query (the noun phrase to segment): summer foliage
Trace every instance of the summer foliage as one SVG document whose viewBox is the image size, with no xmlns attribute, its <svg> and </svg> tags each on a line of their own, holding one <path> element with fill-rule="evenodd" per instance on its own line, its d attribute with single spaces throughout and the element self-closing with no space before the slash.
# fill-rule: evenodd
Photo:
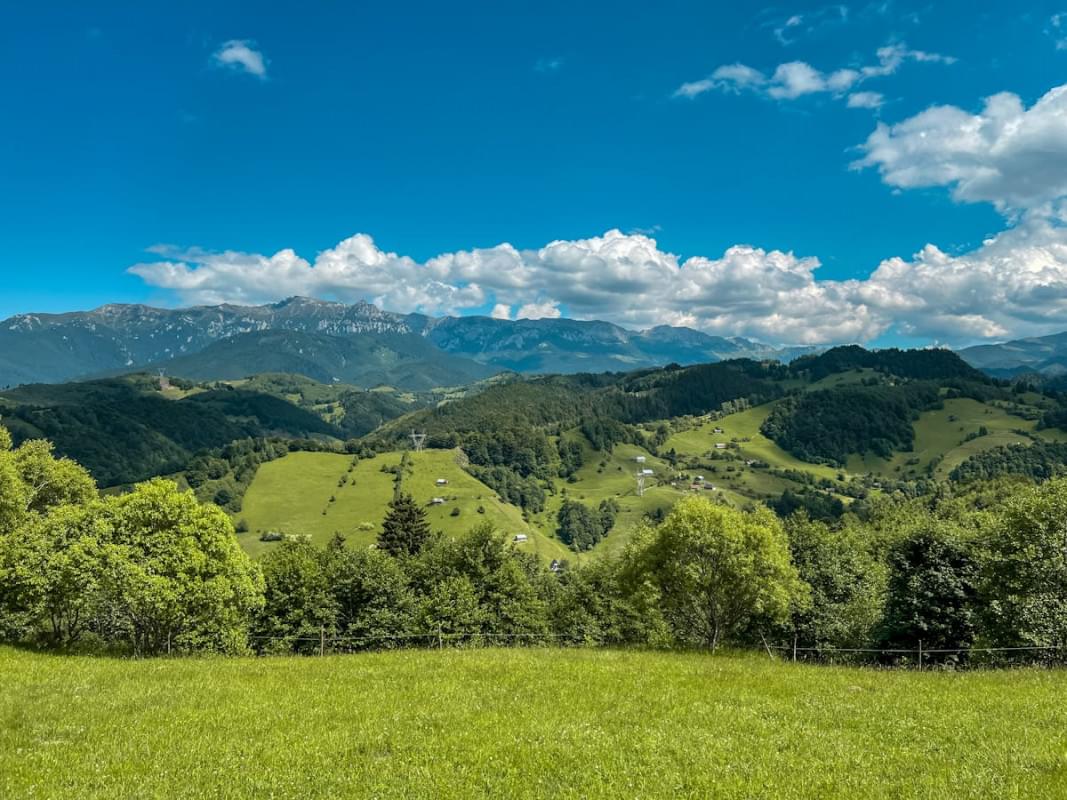
<svg viewBox="0 0 1067 800">
<path fill-rule="evenodd" d="M 998 500 L 977 502 L 969 495 L 868 501 L 862 518 L 849 513 L 832 525 L 797 515 L 783 522 L 766 509 L 736 510 L 698 495 L 678 502 L 658 526 L 643 528 L 616 558 L 551 570 L 542 558 L 518 550 L 507 535 L 481 523 L 460 539 L 432 533 L 421 508 L 398 486 L 376 548 L 349 547 L 341 536 L 322 549 L 296 537 L 281 543 L 257 566 L 240 549 L 229 517 L 167 481 L 151 481 L 121 495 L 100 498 L 86 472 L 36 440 L 14 449 L 5 430 L 0 436 L 0 630 L 6 640 L 63 649 L 90 648 L 146 654 L 166 652 L 273 652 L 370 649 L 424 644 L 551 641 L 564 644 L 623 644 L 717 648 L 724 643 L 757 646 L 794 639 L 810 646 L 910 649 L 925 641 L 931 660 L 964 661 L 971 646 L 1052 646 L 1067 640 L 1067 576 L 1062 569 L 1060 520 L 1067 515 L 1067 481 L 1053 480 L 1039 487 L 991 486 Z M 592 535 L 610 524 L 611 504 L 595 510 L 573 502 L 561 518 L 579 534 Z"/>
</svg>

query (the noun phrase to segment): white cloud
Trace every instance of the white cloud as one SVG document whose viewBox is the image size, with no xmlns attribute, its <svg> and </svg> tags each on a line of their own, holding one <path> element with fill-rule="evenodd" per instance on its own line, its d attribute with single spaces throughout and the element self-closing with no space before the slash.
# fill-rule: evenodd
<svg viewBox="0 0 1067 800">
<path fill-rule="evenodd" d="M 561 312 L 557 303 L 549 301 L 548 302 L 532 303 L 526 304 L 520 307 L 516 315 L 517 319 L 561 318 Z"/>
<path fill-rule="evenodd" d="M 852 108 L 875 109 L 880 108 L 884 103 L 884 97 L 881 93 L 869 91 L 861 91 L 849 95 L 847 101 L 847 107 Z"/>
<path fill-rule="evenodd" d="M 708 77 L 695 81 L 684 83 L 673 93 L 674 97 L 693 98 L 713 90 L 735 93 L 754 91 L 778 100 L 792 100 L 806 95 L 828 93 L 836 97 L 843 97 L 855 87 L 868 80 L 892 75 L 907 61 L 951 64 L 956 61 L 952 57 L 908 48 L 905 44 L 891 44 L 878 49 L 876 53 L 877 63 L 863 66 L 841 68 L 825 73 L 803 61 L 795 61 L 779 64 L 769 78 L 759 70 L 741 63 L 720 66 Z M 849 107 L 877 108 L 873 101 L 882 96 L 874 92 L 855 92 L 850 98 Z M 862 98 L 854 103 L 850 100 L 857 95 Z"/>
<path fill-rule="evenodd" d="M 212 60 L 216 65 L 241 71 L 263 79 L 267 77 L 266 61 L 261 51 L 255 49 L 255 43 L 249 40 L 241 40 L 235 39 L 223 43 L 212 55 Z"/>
<path fill-rule="evenodd" d="M 897 258 L 884 260 L 869 278 L 856 286 L 856 299 L 871 305 L 903 333 L 951 342 L 1034 335 L 1062 330 L 1067 324 L 1067 228 L 1035 217 L 999 234 L 974 251 L 954 257 L 931 245 L 927 245 L 909 261 Z"/>
<path fill-rule="evenodd" d="M 728 92 L 738 93 L 743 90 L 758 88 L 767 83 L 767 77 L 761 72 L 743 64 L 736 63 L 718 67 L 708 78 L 688 83 L 684 83 L 673 93 L 674 97 L 693 98 L 713 89 L 717 89 Z"/>
<path fill-rule="evenodd" d="M 1067 50 L 1067 12 L 1059 12 L 1050 17 L 1045 33 L 1053 39 L 1054 45 L 1057 50 Z"/>
<path fill-rule="evenodd" d="M 845 5 L 836 4 L 804 11 L 804 13 L 774 18 L 763 23 L 761 27 L 771 29 L 776 40 L 784 46 L 791 45 L 800 39 L 817 33 L 825 29 L 845 24 L 849 18 L 850 11 Z"/>
<path fill-rule="evenodd" d="M 677 88 L 673 94 L 674 97 L 694 98 L 706 92 L 716 88 L 716 82 L 710 78 L 707 78 L 696 81 L 684 83 Z"/>
<path fill-rule="evenodd" d="M 424 262 L 380 249 L 367 234 L 354 235 L 308 261 L 289 248 L 270 255 L 155 247 L 157 261 L 135 265 L 129 271 L 187 303 L 264 302 L 299 294 L 353 301 L 365 298 L 389 310 L 435 314 L 485 313 L 500 319 L 560 317 L 602 319 L 641 329 L 660 324 L 683 325 L 722 335 L 742 335 L 773 342 L 830 343 L 870 340 L 891 331 L 953 344 L 1055 332 L 1067 328 L 1067 85 L 1053 89 L 1028 109 L 1016 95 L 1004 93 L 989 98 L 977 115 L 952 106 L 935 107 L 894 125 L 877 125 L 853 168 L 877 167 L 885 183 L 896 188 L 947 186 L 960 201 L 993 203 L 1017 223 L 969 252 L 953 255 L 930 243 L 910 258 L 884 259 L 870 274 L 849 280 L 819 280 L 819 259 L 745 245 L 733 245 L 718 257 L 693 256 L 682 261 L 644 233 L 613 230 L 587 239 L 553 241 L 537 249 L 520 249 L 510 244 L 441 254 Z M 712 80 L 766 82 L 798 97 L 820 85 L 853 85 L 863 80 L 853 74 L 815 74 L 792 66 L 768 79 L 732 64 Z M 878 108 L 884 100 L 877 92 L 854 91 L 847 95 L 850 107 Z M 900 51 L 880 54 L 879 69 L 893 69 Z"/>
<path fill-rule="evenodd" d="M 770 96 L 779 99 L 792 99 L 806 94 L 827 91 L 826 77 L 806 63 L 797 61 L 779 65 L 773 75 L 771 84 L 767 91 Z"/>
<path fill-rule="evenodd" d="M 988 338 L 1049 333 L 1067 327 L 1067 227 L 1035 216 L 989 240 L 971 252 L 953 256 L 930 244 L 910 259 L 887 258 L 865 278 L 841 281 L 817 279 L 818 259 L 744 245 L 731 246 L 719 257 L 695 256 L 681 261 L 647 236 L 612 231 L 590 239 L 554 241 L 536 250 L 519 250 L 511 245 L 443 254 L 424 262 L 380 250 L 369 236 L 358 234 L 321 253 L 312 263 L 285 249 L 271 256 L 157 248 L 164 261 L 135 265 L 130 271 L 187 303 L 266 302 L 297 294 L 353 301 L 366 298 L 390 310 L 432 313 L 481 313 L 489 305 L 495 318 L 537 318 L 567 316 L 580 319 L 603 319 L 639 329 L 659 324 L 683 325 L 722 335 L 742 335 L 773 342 L 818 343 L 866 341 L 890 331 L 960 344 Z"/>
<path fill-rule="evenodd" d="M 879 124 L 862 147 L 863 156 L 852 165 L 856 170 L 876 166 L 885 184 L 902 189 L 941 186 L 950 188 L 956 200 L 964 202 L 991 202 L 1005 214 L 1023 211 L 1050 213 L 1054 204 L 1067 196 L 1067 84 L 1052 89 L 1027 110 L 1019 96 L 1006 92 L 989 97 L 976 115 L 955 106 L 935 106 L 894 125 Z"/>
</svg>

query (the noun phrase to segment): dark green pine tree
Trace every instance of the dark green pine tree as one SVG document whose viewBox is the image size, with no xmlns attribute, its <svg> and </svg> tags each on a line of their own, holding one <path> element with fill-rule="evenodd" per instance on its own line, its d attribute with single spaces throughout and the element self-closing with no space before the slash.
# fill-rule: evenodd
<svg viewBox="0 0 1067 800">
<path fill-rule="evenodd" d="M 393 556 L 408 555 L 415 555 L 419 553 L 430 536 L 430 530 L 424 510 L 416 504 L 410 494 L 398 493 L 390 503 L 389 510 L 383 524 L 383 529 L 378 538 L 378 547 Z"/>
</svg>

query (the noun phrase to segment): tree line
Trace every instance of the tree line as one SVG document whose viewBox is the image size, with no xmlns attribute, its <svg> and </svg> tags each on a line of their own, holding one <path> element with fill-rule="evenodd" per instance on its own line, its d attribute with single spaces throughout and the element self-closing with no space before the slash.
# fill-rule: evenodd
<svg viewBox="0 0 1067 800">
<path fill-rule="evenodd" d="M 503 533 L 483 524 L 457 539 L 432 532 L 423 509 L 398 487 L 375 547 L 353 546 L 341 536 L 322 549 L 303 541 L 284 541 L 257 564 L 240 549 L 229 516 L 167 480 L 152 480 L 124 494 L 101 497 L 88 473 L 70 459 L 56 458 L 47 442 L 31 441 L 14 448 L 6 431 L 0 428 L 0 635 L 5 641 L 62 650 L 79 648 L 142 654 L 213 652 L 233 654 L 312 651 L 328 638 L 333 648 L 352 649 L 469 642 L 717 648 L 724 644 L 760 646 L 794 640 L 807 647 L 911 649 L 921 645 L 938 660 L 962 660 L 971 647 L 1067 646 L 1067 567 L 1062 520 L 1067 518 L 1067 480 L 985 482 L 914 499 L 884 495 L 830 523 L 799 512 L 782 521 L 767 508 L 736 509 L 695 495 L 679 502 L 659 523 L 640 526 L 620 555 L 574 565 L 551 565 L 516 548 Z M 613 509 L 574 505 L 561 521 L 582 538 L 610 526 Z"/>
</svg>

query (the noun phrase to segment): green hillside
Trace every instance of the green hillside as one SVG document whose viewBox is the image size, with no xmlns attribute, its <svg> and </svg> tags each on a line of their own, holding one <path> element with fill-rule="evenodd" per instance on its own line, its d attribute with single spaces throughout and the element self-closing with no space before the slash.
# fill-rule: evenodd
<svg viewBox="0 0 1067 800">
<path fill-rule="evenodd" d="M 85 465 L 103 488 L 181 471 L 196 453 L 224 446 L 237 439 L 266 436 L 329 439 L 342 434 L 320 416 L 273 395 L 229 387 L 191 391 L 176 389 L 161 392 L 158 379 L 137 375 L 114 379 L 57 385 L 31 385 L 0 393 L 0 413 L 16 442 L 42 437 L 54 442 L 57 452 Z"/>
<path fill-rule="evenodd" d="M 971 456 L 999 446 L 1030 443 L 1035 436 L 1048 441 L 1064 441 L 1065 433 L 1057 429 L 1038 430 L 1037 421 L 1010 414 L 1001 406 L 964 398 L 945 400 L 944 408 L 923 412 L 914 424 L 915 442 L 913 451 L 897 453 L 890 459 L 852 456 L 849 461 L 849 469 L 854 472 L 872 472 L 880 475 L 914 477 L 928 474 L 932 463 L 933 475 L 940 479 L 946 478 L 952 470 Z"/>
<path fill-rule="evenodd" d="M 345 535 L 352 544 L 374 543 L 393 493 L 393 473 L 382 470 L 398 468 L 403 456 L 395 451 L 354 462 L 351 456 L 328 453 L 295 453 L 261 466 L 245 497 L 243 509 L 238 516 L 246 522 L 250 531 L 240 535 L 243 547 L 256 556 L 273 545 L 259 540 L 261 534 L 268 531 L 311 536 L 313 541 L 324 545 L 336 532 Z M 431 528 L 452 536 L 463 536 L 480 521 L 488 521 L 509 534 L 525 533 L 530 539 L 519 548 L 550 558 L 567 558 L 571 552 L 556 541 L 543 536 L 524 521 L 521 510 L 498 499 L 496 493 L 460 468 L 460 455 L 454 451 L 429 450 L 409 454 L 411 468 L 405 475 L 402 488 L 426 509 Z M 442 505 L 430 505 L 434 496 L 446 499 Z M 438 478 L 448 480 L 447 486 L 436 486 Z"/>
<path fill-rule="evenodd" d="M 128 660 L 47 655 L 0 649 L 0 796 L 11 798 L 251 798 L 430 797 L 585 798 L 1049 798 L 1067 795 L 1067 673 L 1061 670 L 917 672 L 807 666 L 771 661 L 764 654 L 741 655 L 520 648 L 508 650 L 421 650 L 330 657 Z"/>
<path fill-rule="evenodd" d="M 684 489 L 670 485 L 674 476 L 666 462 L 650 454 L 648 450 L 629 444 L 616 445 L 610 454 L 594 450 L 586 440 L 572 431 L 567 437 L 580 441 L 584 452 L 584 464 L 575 474 L 573 482 L 560 480 L 554 482 L 558 493 L 548 498 L 545 511 L 532 517 L 532 522 L 548 535 L 555 535 L 556 515 L 565 498 L 596 508 L 602 500 L 611 500 L 618 504 L 619 510 L 614 526 L 603 541 L 595 547 L 591 555 L 617 554 L 629 539 L 634 527 L 645 519 L 645 515 L 668 509 L 684 495 Z M 636 474 L 641 468 L 653 470 L 654 474 L 646 479 L 646 487 L 642 496 L 638 496 Z M 646 462 L 638 464 L 636 457 L 644 457 Z M 571 558 L 579 560 L 584 557 L 572 553 Z"/>
<path fill-rule="evenodd" d="M 233 380 L 262 373 L 285 373 L 302 375 L 326 384 L 337 382 L 349 383 L 368 388 L 385 384 L 408 390 L 424 391 L 439 386 L 452 386 L 486 378 L 500 370 L 471 360 L 440 351 L 424 338 L 415 334 L 383 333 L 367 333 L 337 336 L 288 330 L 265 330 L 235 335 L 213 343 L 196 353 L 177 357 L 150 367 L 163 367 L 170 374 L 198 381 Z"/>
</svg>

